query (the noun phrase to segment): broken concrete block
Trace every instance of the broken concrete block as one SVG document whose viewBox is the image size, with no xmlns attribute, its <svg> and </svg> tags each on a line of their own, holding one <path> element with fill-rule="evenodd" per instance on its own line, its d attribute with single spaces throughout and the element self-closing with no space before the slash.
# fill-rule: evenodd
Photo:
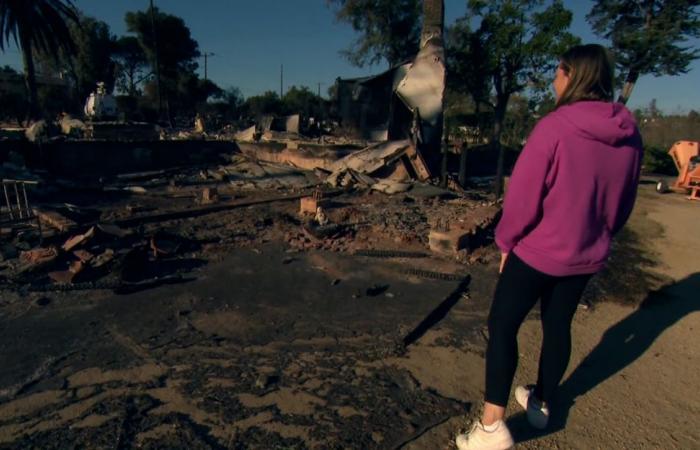
<svg viewBox="0 0 700 450">
<path fill-rule="evenodd" d="M 58 213 L 54 211 L 47 211 L 35 210 L 42 224 L 50 226 L 56 229 L 61 232 L 65 232 L 76 227 L 77 225 L 75 222 Z"/>
<path fill-rule="evenodd" d="M 93 254 L 85 250 L 77 250 L 72 253 L 82 262 L 85 263 L 90 261 L 94 258 Z"/>
<path fill-rule="evenodd" d="M 74 118 L 67 114 L 64 114 L 61 118 L 59 122 L 62 134 L 75 138 L 82 138 L 86 130 L 86 126 L 84 122 L 80 120 Z"/>
<path fill-rule="evenodd" d="M 73 261 L 70 265 L 68 270 L 64 271 L 60 271 L 50 272 L 48 275 L 51 279 L 58 283 L 63 284 L 68 284 L 72 283 L 75 278 L 79 273 L 83 271 L 84 265 L 82 261 Z"/>
<path fill-rule="evenodd" d="M 56 247 L 49 247 L 47 248 L 38 248 L 27 251 L 21 252 L 20 257 L 20 261 L 27 263 L 32 263 L 37 264 L 55 259 L 58 254 Z"/>
<path fill-rule="evenodd" d="M 434 229 L 429 232 L 429 246 L 432 251 L 443 254 L 453 255 L 463 249 L 468 247 L 471 233 L 467 230 L 460 228 L 452 228 L 449 230 Z"/>
<path fill-rule="evenodd" d="M 394 194 L 404 192 L 410 189 L 412 185 L 409 183 L 405 183 L 397 182 L 389 180 L 380 180 L 372 186 L 371 189 L 391 195 Z"/>
<path fill-rule="evenodd" d="M 253 141 L 255 140 L 256 128 L 254 125 L 244 130 L 239 131 L 239 132 L 234 135 L 234 139 L 237 141 L 244 141 L 248 142 Z"/>
<path fill-rule="evenodd" d="M 30 272 L 50 264 L 56 260 L 58 256 L 58 249 L 55 247 L 50 247 L 46 248 L 38 248 L 26 251 L 20 252 L 20 261 L 23 267 L 18 272 L 18 273 Z"/>
<path fill-rule="evenodd" d="M 94 258 L 91 263 L 92 267 L 99 268 L 105 265 L 110 262 L 114 259 L 114 251 L 111 249 L 106 249 L 103 253 Z"/>
<path fill-rule="evenodd" d="M 202 190 L 200 200 L 201 204 L 209 204 L 216 203 L 219 199 L 219 197 L 217 189 L 213 187 L 207 187 Z"/>
<path fill-rule="evenodd" d="M 26 139 L 33 143 L 36 142 L 40 142 L 49 138 L 51 134 L 49 129 L 50 127 L 45 120 L 40 120 L 33 123 L 26 129 L 25 133 Z"/>
<path fill-rule="evenodd" d="M 91 227 L 86 233 L 79 235 L 74 236 L 69 239 L 63 244 L 62 249 L 67 252 L 71 251 L 77 247 L 83 244 L 92 238 L 95 234 L 95 227 Z"/>
<path fill-rule="evenodd" d="M 301 198 L 300 203 L 300 214 L 302 215 L 311 214 L 315 215 L 319 207 L 327 207 L 327 202 L 314 196 L 310 196 Z"/>
</svg>

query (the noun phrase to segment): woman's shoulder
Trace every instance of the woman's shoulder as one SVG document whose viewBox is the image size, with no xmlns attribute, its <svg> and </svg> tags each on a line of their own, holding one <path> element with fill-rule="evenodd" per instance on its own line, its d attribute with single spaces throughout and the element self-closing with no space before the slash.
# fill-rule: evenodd
<svg viewBox="0 0 700 450">
<path fill-rule="evenodd" d="M 525 147 L 531 151 L 543 152 L 550 153 L 555 151 L 558 143 L 564 135 L 561 130 L 562 126 L 557 118 L 556 111 L 552 111 L 538 120 L 528 137 Z"/>
<path fill-rule="evenodd" d="M 544 138 L 556 138 L 562 134 L 562 119 L 559 110 L 555 109 L 539 119 L 535 125 L 531 134 L 541 136 Z"/>
<path fill-rule="evenodd" d="M 539 123 L 543 123 L 545 126 L 548 125 L 554 126 L 555 125 L 560 125 L 568 121 L 565 119 L 569 116 L 578 114 L 576 110 L 580 108 L 581 105 L 574 103 L 560 106 L 549 112 L 540 119 Z"/>
</svg>

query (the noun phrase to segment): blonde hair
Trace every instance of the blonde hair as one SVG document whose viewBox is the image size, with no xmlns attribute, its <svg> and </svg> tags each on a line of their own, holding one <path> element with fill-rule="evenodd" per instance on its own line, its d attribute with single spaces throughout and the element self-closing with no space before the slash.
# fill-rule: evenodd
<svg viewBox="0 0 700 450">
<path fill-rule="evenodd" d="M 560 57 L 560 67 L 569 77 L 569 82 L 557 101 L 557 107 L 583 100 L 595 100 L 612 102 L 614 94 L 614 66 L 609 53 L 605 47 L 595 44 L 573 46 Z"/>
</svg>

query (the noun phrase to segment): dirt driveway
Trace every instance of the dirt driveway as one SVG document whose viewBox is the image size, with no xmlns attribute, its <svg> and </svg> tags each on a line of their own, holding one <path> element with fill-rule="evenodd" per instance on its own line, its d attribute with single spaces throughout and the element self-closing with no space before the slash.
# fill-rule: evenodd
<svg viewBox="0 0 700 450">
<path fill-rule="evenodd" d="M 546 433 L 534 433 L 514 401 L 509 405 L 510 417 L 508 422 L 518 443 L 517 448 L 546 449 L 681 449 L 700 448 L 700 381 L 700 349 L 697 344 L 700 329 L 700 205 L 677 194 L 658 195 L 651 184 L 642 184 L 637 205 L 623 237 L 625 248 L 616 248 L 612 266 L 598 281 L 595 295 L 612 295 L 606 288 L 616 286 L 616 302 L 596 302 L 595 308 L 578 311 L 573 327 L 574 344 L 571 364 L 563 382 L 557 404 L 553 406 L 553 430 Z M 538 320 L 530 320 L 524 324 L 519 335 L 520 363 L 514 384 L 526 384 L 534 381 L 541 334 Z M 449 441 L 451 436 L 469 420 L 454 418 L 449 422 L 425 435 L 411 449 L 454 448 Z M 473 366 L 459 378 L 468 384 L 475 379 Z M 640 307 L 619 304 L 638 301 L 642 291 L 646 291 Z M 465 391 L 480 391 L 484 386 L 479 383 L 473 386 L 461 388 Z M 620 282 L 628 283 L 629 290 L 620 292 Z M 441 366 L 443 371 L 455 370 L 449 364 Z"/>
</svg>

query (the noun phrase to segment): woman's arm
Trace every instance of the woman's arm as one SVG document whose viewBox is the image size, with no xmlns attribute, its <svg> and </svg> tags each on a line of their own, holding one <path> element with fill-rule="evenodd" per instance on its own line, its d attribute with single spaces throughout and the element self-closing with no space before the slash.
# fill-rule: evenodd
<svg viewBox="0 0 700 450">
<path fill-rule="evenodd" d="M 503 253 L 509 253 L 515 246 L 539 221 L 542 215 L 542 202 L 547 191 L 547 180 L 554 157 L 556 145 L 556 140 L 551 132 L 552 122 L 545 123 L 546 117 L 536 127 L 531 134 L 517 161 L 509 182 L 504 202 L 502 217 L 496 229 L 496 242 Z"/>
</svg>

